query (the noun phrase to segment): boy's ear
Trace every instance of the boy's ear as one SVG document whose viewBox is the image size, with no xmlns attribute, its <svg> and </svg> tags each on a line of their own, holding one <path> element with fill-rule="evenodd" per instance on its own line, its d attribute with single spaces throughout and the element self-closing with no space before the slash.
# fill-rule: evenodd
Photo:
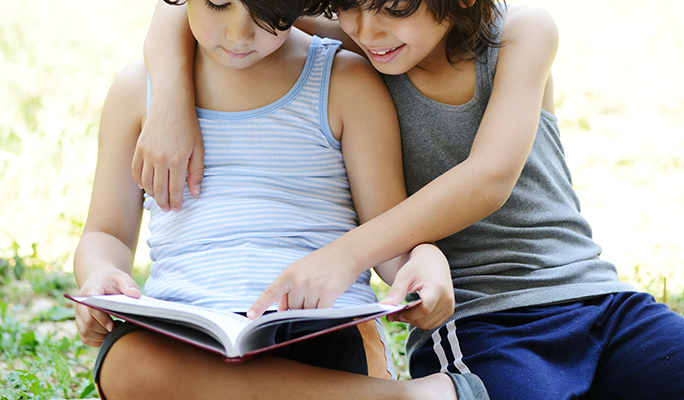
<svg viewBox="0 0 684 400">
<path fill-rule="evenodd" d="M 464 8 L 468 8 L 473 6 L 476 0 L 459 0 L 460 5 Z"/>
</svg>

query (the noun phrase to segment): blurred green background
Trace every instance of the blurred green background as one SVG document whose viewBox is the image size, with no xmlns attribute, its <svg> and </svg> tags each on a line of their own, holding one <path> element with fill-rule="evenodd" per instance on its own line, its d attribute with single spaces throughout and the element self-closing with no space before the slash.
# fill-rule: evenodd
<svg viewBox="0 0 684 400">
<path fill-rule="evenodd" d="M 31 359 L 43 357 L 43 366 L 50 360 L 52 371 L 63 378 L 83 381 L 62 387 L 61 397 L 89 393 L 87 367 L 75 365 L 74 354 L 85 354 L 92 359 L 90 350 L 76 347 L 68 306 L 57 299 L 60 291 L 75 289 L 69 281 L 73 253 L 87 212 L 96 154 L 99 112 L 110 83 L 123 67 L 142 56 L 142 44 L 156 1 L 152 0 L 0 0 L 0 185 L 4 194 L 0 195 L 0 311 L 3 354 L 0 358 L 0 395 L 12 385 L 36 386 L 29 372 L 40 369 Z M 603 257 L 615 263 L 623 279 L 683 312 L 684 282 L 684 93 L 684 28 L 680 22 L 684 12 L 682 0 L 655 0 L 651 2 L 632 0 L 509 0 L 509 5 L 533 5 L 545 9 L 555 18 L 560 34 L 560 48 L 553 69 L 556 102 L 566 153 L 584 213 L 594 227 L 594 239 L 604 247 Z M 38 356 L 44 343 L 69 356 L 64 358 L 70 370 L 59 369 L 60 358 L 53 355 Z M 49 301 L 38 318 L 11 317 L 33 309 L 38 300 Z M 143 241 L 136 261 L 142 277 L 149 262 Z M 64 324 L 41 335 L 29 335 L 44 323 Z M 3 374 L 19 370 L 27 373 L 11 375 L 12 383 L 3 382 Z M 71 340 L 57 345 L 58 331 Z M 31 283 L 25 291 L 20 284 L 31 276 Z M 33 353 L 26 353 L 27 344 L 33 344 Z M 31 357 L 17 362 L 23 353 Z M 395 337 L 401 345 L 401 332 Z"/>
<path fill-rule="evenodd" d="M 679 296 L 684 288 L 684 172 L 684 30 L 678 18 L 684 15 L 684 2 L 677 0 L 658 0 L 651 2 L 606 0 L 594 1 L 510 0 L 509 5 L 532 4 L 548 10 L 556 21 L 560 32 L 560 48 L 554 67 L 557 109 L 568 160 L 583 207 L 583 212 L 594 227 L 596 240 L 604 247 L 604 257 L 616 263 L 623 277 L 646 289 L 657 290 L 667 277 L 667 290 Z M 142 44 L 155 4 L 155 0 L 106 0 L 22 1 L 0 0 L 0 115 L 0 184 L 5 194 L 0 196 L 0 256 L 13 257 L 15 249 L 23 256 L 34 253 L 68 271 L 71 267 L 71 257 L 86 214 L 96 154 L 96 137 L 100 108 L 112 79 L 125 65 L 142 57 Z M 147 262 L 144 246 L 139 257 L 141 266 Z"/>
</svg>

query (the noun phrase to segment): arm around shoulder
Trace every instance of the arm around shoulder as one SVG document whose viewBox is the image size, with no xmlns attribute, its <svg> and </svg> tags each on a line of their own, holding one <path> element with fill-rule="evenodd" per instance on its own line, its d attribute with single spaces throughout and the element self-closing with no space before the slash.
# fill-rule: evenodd
<svg viewBox="0 0 684 400">
<path fill-rule="evenodd" d="M 144 55 L 151 76 L 152 96 L 148 118 L 139 139 L 131 167 L 134 178 L 157 202 L 163 210 L 179 210 L 182 205 L 183 192 L 186 182 L 186 170 L 188 187 L 191 193 L 198 195 L 204 168 L 203 159 L 204 153 L 203 142 L 198 120 L 195 111 L 195 98 L 193 78 L 194 60 L 196 42 L 188 23 L 186 5 L 171 5 L 159 0 L 144 45 Z"/>
</svg>

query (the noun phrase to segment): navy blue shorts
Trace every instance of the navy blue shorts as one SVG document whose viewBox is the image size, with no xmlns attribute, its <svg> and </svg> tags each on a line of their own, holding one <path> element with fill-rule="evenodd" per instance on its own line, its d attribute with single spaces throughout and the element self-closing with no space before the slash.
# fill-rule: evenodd
<svg viewBox="0 0 684 400">
<path fill-rule="evenodd" d="M 433 333 L 432 337 L 412 355 L 410 366 L 411 376 L 415 378 L 442 371 L 466 373 L 471 372 L 481 377 L 492 400 L 637 399 L 684 399 L 684 318 L 655 300 L 650 294 L 626 292 L 609 295 L 569 304 L 523 308 L 475 316 L 449 322 Z"/>
</svg>

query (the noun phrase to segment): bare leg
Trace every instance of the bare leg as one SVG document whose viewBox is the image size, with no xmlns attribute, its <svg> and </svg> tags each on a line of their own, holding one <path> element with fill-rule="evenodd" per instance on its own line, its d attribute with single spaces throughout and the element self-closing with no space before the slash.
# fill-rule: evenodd
<svg viewBox="0 0 684 400">
<path fill-rule="evenodd" d="M 100 375 L 100 383 L 107 400 L 162 399 L 188 399 L 192 398 L 211 399 L 343 399 L 447 399 L 456 400 L 455 389 L 450 379 L 445 374 L 437 374 L 411 381 L 393 381 L 315 367 L 276 357 L 264 357 L 238 364 L 224 363 L 220 356 L 148 331 L 137 331 L 124 336 L 114 344 L 105 358 Z"/>
</svg>

